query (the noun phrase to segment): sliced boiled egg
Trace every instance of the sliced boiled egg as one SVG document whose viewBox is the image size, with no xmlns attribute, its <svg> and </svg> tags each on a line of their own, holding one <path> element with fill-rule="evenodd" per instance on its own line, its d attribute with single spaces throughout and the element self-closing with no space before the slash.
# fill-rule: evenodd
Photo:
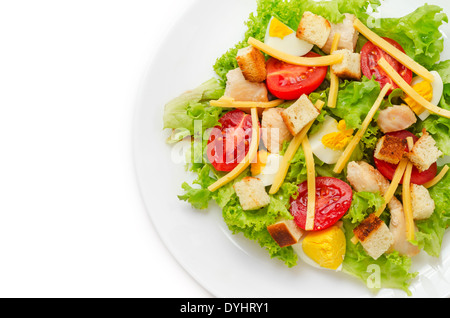
<svg viewBox="0 0 450 318">
<path fill-rule="evenodd" d="M 312 151 L 321 161 L 327 164 L 333 164 L 337 162 L 351 139 L 353 134 L 353 129 L 347 129 L 344 120 L 339 122 L 330 116 L 325 116 L 324 122 L 318 131 L 310 136 L 309 139 Z"/>
<path fill-rule="evenodd" d="M 314 267 L 319 268 L 339 271 L 341 270 L 346 251 L 346 239 L 343 230 L 338 225 L 334 225 L 324 230 L 311 232 L 307 232 L 306 236 L 298 243 L 293 246 L 294 250 L 302 261 Z"/>
<path fill-rule="evenodd" d="M 282 52 L 296 56 L 302 56 L 309 52 L 313 48 L 313 44 L 311 44 L 305 41 L 301 40 L 296 37 L 296 32 L 273 16 L 268 25 L 265 37 L 264 43 Z"/>
<path fill-rule="evenodd" d="M 434 81 L 431 83 L 418 76 L 414 78 L 411 83 L 412 88 L 428 101 L 437 106 L 439 105 L 443 92 L 444 85 L 441 77 L 437 71 L 432 71 L 430 72 L 434 77 Z M 421 105 L 417 104 L 413 99 L 407 96 L 403 99 L 411 108 L 421 120 L 425 120 L 430 114 L 428 110 L 424 109 Z"/>
<path fill-rule="evenodd" d="M 251 170 L 252 176 L 261 180 L 264 184 L 264 186 L 272 185 L 273 182 L 281 164 L 282 156 L 278 154 L 273 154 L 268 152 L 264 150 L 259 150 L 257 156 L 256 162 L 251 164 Z"/>
</svg>

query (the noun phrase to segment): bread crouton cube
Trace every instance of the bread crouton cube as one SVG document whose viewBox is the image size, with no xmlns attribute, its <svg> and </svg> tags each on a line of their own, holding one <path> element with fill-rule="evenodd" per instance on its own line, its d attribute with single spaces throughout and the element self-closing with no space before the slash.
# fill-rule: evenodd
<svg viewBox="0 0 450 318">
<path fill-rule="evenodd" d="M 280 247 L 284 247 L 289 246 L 296 244 L 303 235 L 304 234 L 303 230 L 298 227 L 294 220 L 283 220 L 278 222 L 267 227 L 268 232 L 277 243 Z"/>
<path fill-rule="evenodd" d="M 385 135 L 380 138 L 375 148 L 374 157 L 380 160 L 385 161 L 392 164 L 398 164 L 403 157 L 406 152 L 407 142 L 406 140 L 393 136 L 389 135 Z"/>
<path fill-rule="evenodd" d="M 234 189 L 238 197 L 243 210 L 256 210 L 262 208 L 266 206 L 270 203 L 270 198 L 265 189 L 264 183 L 260 179 L 252 177 L 244 177 L 241 181 L 234 183 Z"/>
<path fill-rule="evenodd" d="M 318 109 L 312 104 L 307 95 L 304 94 L 293 104 L 284 110 L 281 115 L 288 129 L 292 135 L 296 135 L 309 123 L 313 120 L 317 118 L 320 113 Z"/>
<path fill-rule="evenodd" d="M 327 41 L 331 31 L 331 26 L 328 20 L 327 20 L 321 16 L 312 13 L 306 10 L 302 16 L 297 31 L 296 36 L 300 39 L 308 42 L 317 46 L 321 48 L 325 45 Z"/>
<path fill-rule="evenodd" d="M 359 240 L 365 250 L 369 256 L 376 260 L 383 254 L 389 250 L 391 246 L 394 242 L 393 236 L 386 224 L 378 217 L 373 213 L 372 213 L 357 226 L 353 231 L 355 235 Z"/>
<path fill-rule="evenodd" d="M 439 157 L 444 154 L 436 147 L 436 142 L 430 134 L 424 130 L 422 135 L 419 139 L 414 145 L 411 151 L 407 155 L 410 161 L 415 165 L 420 172 L 425 171 L 429 169 L 432 164 L 436 162 Z"/>
<path fill-rule="evenodd" d="M 413 217 L 416 220 L 423 220 L 429 218 L 435 210 L 435 202 L 431 197 L 427 188 L 426 189 L 423 185 L 411 184 L 411 198 Z"/>
<path fill-rule="evenodd" d="M 265 58 L 262 52 L 253 46 L 251 46 L 238 50 L 236 58 L 239 66 L 246 80 L 259 83 L 264 81 L 266 78 L 266 69 Z"/>
<path fill-rule="evenodd" d="M 361 60 L 360 53 L 354 53 L 347 49 L 341 49 L 333 52 L 332 54 L 342 54 L 344 57 L 341 63 L 336 63 L 338 64 L 331 65 L 331 70 L 334 74 L 340 78 L 356 80 L 360 80 L 362 75 L 361 74 Z"/>
</svg>

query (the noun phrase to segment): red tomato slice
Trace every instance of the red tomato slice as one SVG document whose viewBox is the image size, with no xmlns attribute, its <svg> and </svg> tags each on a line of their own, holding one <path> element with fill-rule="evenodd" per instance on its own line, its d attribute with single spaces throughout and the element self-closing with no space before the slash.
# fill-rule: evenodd
<svg viewBox="0 0 450 318">
<path fill-rule="evenodd" d="M 344 216 L 350 207 L 352 201 L 353 193 L 350 185 L 339 179 L 328 177 L 316 177 L 316 204 L 314 226 L 313 231 L 323 230 L 333 225 Z M 296 223 L 300 228 L 305 229 L 307 213 L 308 191 L 307 181 L 306 181 L 299 185 L 297 198 L 291 198 L 291 204 L 290 211 L 293 216 Z"/>
<path fill-rule="evenodd" d="M 319 87 L 326 77 L 328 66 L 316 67 L 308 67 L 289 64 L 271 57 L 267 63 L 266 67 L 267 71 L 267 76 L 266 83 L 269 91 L 275 96 L 280 99 L 287 100 L 293 100 L 297 99 L 304 94 L 310 94 Z M 308 57 L 313 57 L 320 56 L 318 53 L 310 52 L 303 56 Z"/>
<path fill-rule="evenodd" d="M 421 172 L 415 167 L 413 167 L 411 178 L 411 183 L 421 185 L 431 180 L 436 176 L 437 172 L 437 165 L 435 162 L 428 170 Z M 384 176 L 389 180 L 392 180 L 393 176 L 394 176 L 397 165 L 393 164 L 374 158 L 375 165 L 380 172 Z M 387 134 L 398 138 L 405 139 L 408 137 L 412 137 L 415 143 L 419 138 L 410 132 L 405 130 L 400 131 L 388 133 Z M 404 151 L 408 151 L 407 147 Z M 402 179 L 399 183 L 402 184 Z"/>
<path fill-rule="evenodd" d="M 239 110 L 233 110 L 222 116 L 219 120 L 220 125 L 213 128 L 209 137 L 207 147 L 207 155 L 208 159 L 215 169 L 219 171 L 231 171 L 243 160 L 248 152 L 252 135 L 252 120 L 251 115 Z"/>
<path fill-rule="evenodd" d="M 380 83 L 382 89 L 389 82 L 392 86 L 391 90 L 388 91 L 388 95 L 389 94 L 398 87 L 392 80 L 378 65 L 378 62 L 383 56 L 389 64 L 399 73 L 408 84 L 411 84 L 412 79 L 413 75 L 412 71 L 410 70 L 393 58 L 390 55 L 380 48 L 376 46 L 371 42 L 367 42 L 361 50 L 361 68 L 363 75 L 370 79 L 374 75 L 376 80 Z M 399 49 L 404 53 L 405 52 L 401 45 L 394 40 L 389 38 L 384 37 L 384 39 L 394 46 Z"/>
</svg>

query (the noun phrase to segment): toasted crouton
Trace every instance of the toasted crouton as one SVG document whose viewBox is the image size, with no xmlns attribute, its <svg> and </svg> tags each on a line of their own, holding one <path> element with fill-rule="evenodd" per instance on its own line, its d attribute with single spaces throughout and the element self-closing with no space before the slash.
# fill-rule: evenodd
<svg viewBox="0 0 450 318">
<path fill-rule="evenodd" d="M 354 28 L 353 23 L 357 16 L 348 13 L 344 13 L 345 18 L 342 22 L 337 24 L 331 23 L 331 31 L 327 41 L 325 45 L 322 49 L 323 53 L 330 54 L 331 47 L 336 33 L 340 33 L 340 40 L 337 49 L 347 49 L 353 52 L 356 46 L 359 35 L 359 32 Z"/>
<path fill-rule="evenodd" d="M 320 113 L 318 109 L 312 104 L 307 95 L 304 94 L 293 104 L 284 110 L 281 115 L 287 127 L 293 136 L 297 135 L 308 123 L 317 118 Z"/>
<path fill-rule="evenodd" d="M 260 179 L 252 177 L 246 177 L 234 184 L 234 189 L 238 197 L 243 210 L 256 210 L 266 206 L 270 203 L 270 198 L 265 189 L 264 184 Z"/>
<path fill-rule="evenodd" d="M 265 58 L 262 52 L 253 46 L 250 46 L 239 50 L 236 58 L 239 66 L 246 80 L 259 83 L 264 81 L 266 78 L 266 71 Z"/>
<path fill-rule="evenodd" d="M 430 134 L 424 130 L 422 135 L 419 139 L 414 145 L 412 149 L 407 155 L 410 161 L 416 166 L 419 171 L 424 171 L 429 169 L 431 165 L 437 161 L 437 160 L 443 153 L 435 146 L 436 142 Z"/>
<path fill-rule="evenodd" d="M 341 63 L 335 64 L 331 66 L 331 70 L 332 70 L 334 74 L 340 78 L 357 80 L 361 80 L 361 58 L 359 53 L 354 53 L 347 49 L 341 49 L 333 52 L 332 54 L 343 54 L 344 57 Z"/>
<path fill-rule="evenodd" d="M 318 15 L 316 15 L 306 10 L 303 15 L 300 22 L 296 35 L 300 39 L 308 42 L 317 46 L 321 48 L 325 45 L 328 39 L 329 35 L 331 31 L 331 26 L 328 20 Z"/>
<path fill-rule="evenodd" d="M 376 260 L 383 254 L 390 249 L 391 246 L 394 242 L 393 236 L 386 224 L 378 217 L 373 213 L 372 213 L 356 227 L 353 231 L 355 235 L 359 240 L 369 256 Z"/>
<path fill-rule="evenodd" d="M 412 184 L 411 187 L 411 194 L 412 202 L 413 218 L 416 220 L 421 220 L 429 218 L 435 210 L 435 202 L 431 197 L 427 188 L 422 185 Z"/>
<path fill-rule="evenodd" d="M 388 135 L 384 135 L 384 136 L 380 138 L 378 142 L 374 153 L 374 157 L 380 160 L 382 160 L 392 164 L 398 164 L 403 157 L 405 153 L 407 142 L 406 140 L 393 136 Z"/>
<path fill-rule="evenodd" d="M 303 235 L 303 230 L 298 227 L 294 220 L 283 220 L 278 222 L 267 227 L 268 232 L 277 243 L 280 247 L 284 247 L 289 246 L 296 244 Z"/>
</svg>

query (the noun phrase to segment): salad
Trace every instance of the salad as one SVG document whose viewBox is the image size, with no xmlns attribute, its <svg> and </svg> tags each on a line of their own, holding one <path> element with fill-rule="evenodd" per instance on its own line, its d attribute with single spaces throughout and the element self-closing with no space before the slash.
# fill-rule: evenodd
<svg viewBox="0 0 450 318">
<path fill-rule="evenodd" d="M 410 284 L 419 273 L 410 270 L 415 256 L 422 252 L 439 258 L 443 237 L 450 222 L 450 175 L 447 164 L 450 153 L 450 61 L 440 60 L 444 45 L 439 27 L 449 20 L 440 6 L 425 4 L 404 17 L 374 19 L 374 15 L 383 0 L 257 0 L 257 10 L 250 14 L 244 39 L 219 57 L 213 67 L 217 76 L 167 102 L 164 111 L 164 128 L 171 131 L 167 143 L 189 142 L 187 169 L 197 175 L 193 183 L 183 182 L 179 198 L 199 210 L 207 210 L 211 203 L 222 208 L 223 218 L 232 234 L 240 233 L 267 251 L 269 257 L 290 267 L 311 265 L 324 270 L 340 271 L 358 278 L 370 289 L 391 288 L 403 290 L 410 296 Z"/>
</svg>

